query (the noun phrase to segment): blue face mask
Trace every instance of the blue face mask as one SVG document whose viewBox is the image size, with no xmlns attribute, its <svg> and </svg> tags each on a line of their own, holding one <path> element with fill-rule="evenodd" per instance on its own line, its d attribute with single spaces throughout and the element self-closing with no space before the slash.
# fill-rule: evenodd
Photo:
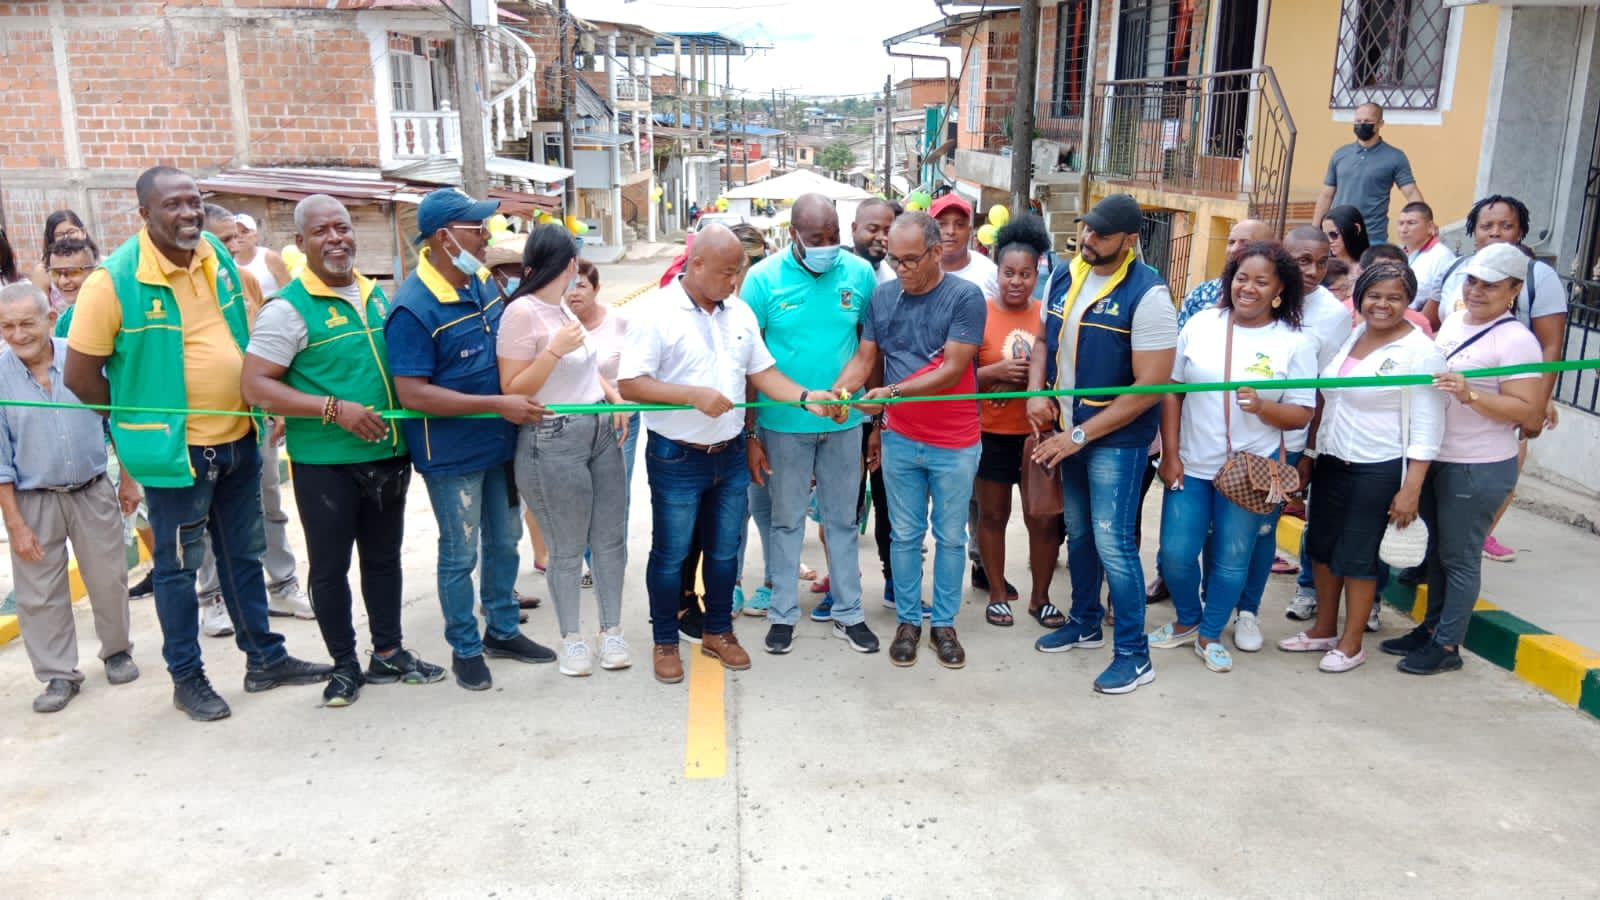
<svg viewBox="0 0 1600 900">
<path fill-rule="evenodd" d="M 454 237 L 450 235 L 451 242 L 457 247 L 458 252 L 451 260 L 455 267 L 470 278 L 474 278 L 483 266 L 481 261 L 463 248 Z"/>
<path fill-rule="evenodd" d="M 820 275 L 830 271 L 836 264 L 842 249 L 840 245 L 813 247 L 808 247 L 796 233 L 794 237 L 795 243 L 802 249 L 803 264 L 805 268 L 812 272 Z"/>
<path fill-rule="evenodd" d="M 506 279 L 504 290 L 505 296 L 509 297 L 513 296 L 520 285 L 521 280 L 519 276 L 511 276 Z"/>
</svg>

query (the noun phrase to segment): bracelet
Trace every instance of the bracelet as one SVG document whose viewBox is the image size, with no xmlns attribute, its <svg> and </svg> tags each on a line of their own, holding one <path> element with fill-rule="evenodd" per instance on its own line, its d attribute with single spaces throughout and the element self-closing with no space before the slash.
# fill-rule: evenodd
<svg viewBox="0 0 1600 900">
<path fill-rule="evenodd" d="M 560 354 L 555 352 L 552 346 L 547 346 L 547 352 L 551 354 L 558 361 L 563 358 L 564 354 Z"/>
<path fill-rule="evenodd" d="M 800 403 L 803 404 L 807 402 L 809 394 L 809 389 L 802 389 L 799 400 Z"/>
<path fill-rule="evenodd" d="M 338 402 L 332 395 L 325 397 L 321 418 L 323 426 L 330 425 L 337 416 L 338 410 Z"/>
</svg>

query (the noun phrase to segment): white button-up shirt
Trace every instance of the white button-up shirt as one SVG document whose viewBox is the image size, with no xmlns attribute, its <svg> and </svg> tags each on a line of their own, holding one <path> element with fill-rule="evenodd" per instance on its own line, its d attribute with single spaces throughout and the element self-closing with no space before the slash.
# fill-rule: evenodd
<svg viewBox="0 0 1600 900">
<path fill-rule="evenodd" d="M 622 352 L 617 378 L 649 377 L 667 384 L 712 388 L 736 403 L 745 400 L 747 376 L 770 369 L 776 363 L 763 342 L 756 318 L 748 306 L 736 296 L 729 297 L 708 314 L 683 291 L 680 278 L 641 299 L 629 319 L 628 336 Z M 712 445 L 738 437 L 744 426 L 744 411 L 736 408 L 714 419 L 696 410 L 643 412 L 643 427 L 674 441 Z"/>
<path fill-rule="evenodd" d="M 1445 396 L 1430 384 L 1387 388 L 1355 388 L 1323 389 L 1324 405 L 1317 439 L 1318 453 L 1327 453 L 1351 463 L 1379 463 L 1401 458 L 1430 461 L 1438 457 L 1444 430 Z M 1406 335 L 1391 343 L 1373 350 L 1350 370 L 1349 377 L 1438 373 L 1446 369 L 1442 354 L 1420 329 L 1413 327 Z M 1355 344 L 1365 331 L 1364 323 L 1357 328 L 1322 372 L 1322 377 L 1338 377 Z M 1402 446 L 1401 391 L 1410 394 L 1410 412 L 1406 445 Z"/>
</svg>

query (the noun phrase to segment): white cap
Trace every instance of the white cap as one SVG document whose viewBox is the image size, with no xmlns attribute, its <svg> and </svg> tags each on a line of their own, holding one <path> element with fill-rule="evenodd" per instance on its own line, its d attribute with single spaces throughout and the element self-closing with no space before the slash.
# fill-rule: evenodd
<svg viewBox="0 0 1600 900">
<path fill-rule="evenodd" d="M 1497 283 L 1508 278 L 1513 278 L 1520 281 L 1526 278 L 1530 260 L 1516 245 L 1502 242 L 1488 245 L 1476 251 L 1465 267 L 1466 274 L 1486 283 Z"/>
<path fill-rule="evenodd" d="M 257 224 L 253 217 L 244 213 L 239 213 L 235 215 L 235 220 L 242 229 L 252 232 L 259 230 Z"/>
</svg>

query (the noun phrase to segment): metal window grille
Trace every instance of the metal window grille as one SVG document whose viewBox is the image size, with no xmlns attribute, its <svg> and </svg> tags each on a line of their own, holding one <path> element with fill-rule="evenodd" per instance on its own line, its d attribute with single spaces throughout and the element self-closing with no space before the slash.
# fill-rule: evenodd
<svg viewBox="0 0 1600 900">
<path fill-rule="evenodd" d="M 1563 284 L 1568 292 L 1568 321 L 1562 357 L 1569 360 L 1588 359 L 1600 356 L 1600 281 L 1562 278 Z M 1561 402 L 1592 413 L 1600 413 L 1600 372 L 1589 370 L 1560 373 L 1553 397 Z"/>
<path fill-rule="evenodd" d="M 1437 0 L 1342 0 L 1339 33 L 1330 103 L 1331 108 L 1352 108 L 1366 102 L 1375 102 L 1387 109 L 1430 110 L 1438 108 L 1452 10 Z"/>
<path fill-rule="evenodd" d="M 1140 231 L 1140 248 L 1145 262 L 1157 270 L 1167 282 L 1170 292 L 1174 298 L 1182 298 L 1186 292 L 1192 232 L 1183 234 L 1175 234 L 1176 228 L 1175 215 L 1169 210 L 1143 210 Z"/>
<path fill-rule="evenodd" d="M 413 64 L 416 57 L 407 54 L 393 53 L 390 59 L 390 65 L 393 99 L 393 109 L 407 111 L 416 109 L 416 89 Z"/>
<path fill-rule="evenodd" d="M 1078 117 L 1083 114 L 1086 91 L 1087 70 L 1091 9 L 1087 0 L 1068 0 L 1057 7 L 1057 22 L 1051 98 L 1051 115 L 1055 117 Z"/>
</svg>

